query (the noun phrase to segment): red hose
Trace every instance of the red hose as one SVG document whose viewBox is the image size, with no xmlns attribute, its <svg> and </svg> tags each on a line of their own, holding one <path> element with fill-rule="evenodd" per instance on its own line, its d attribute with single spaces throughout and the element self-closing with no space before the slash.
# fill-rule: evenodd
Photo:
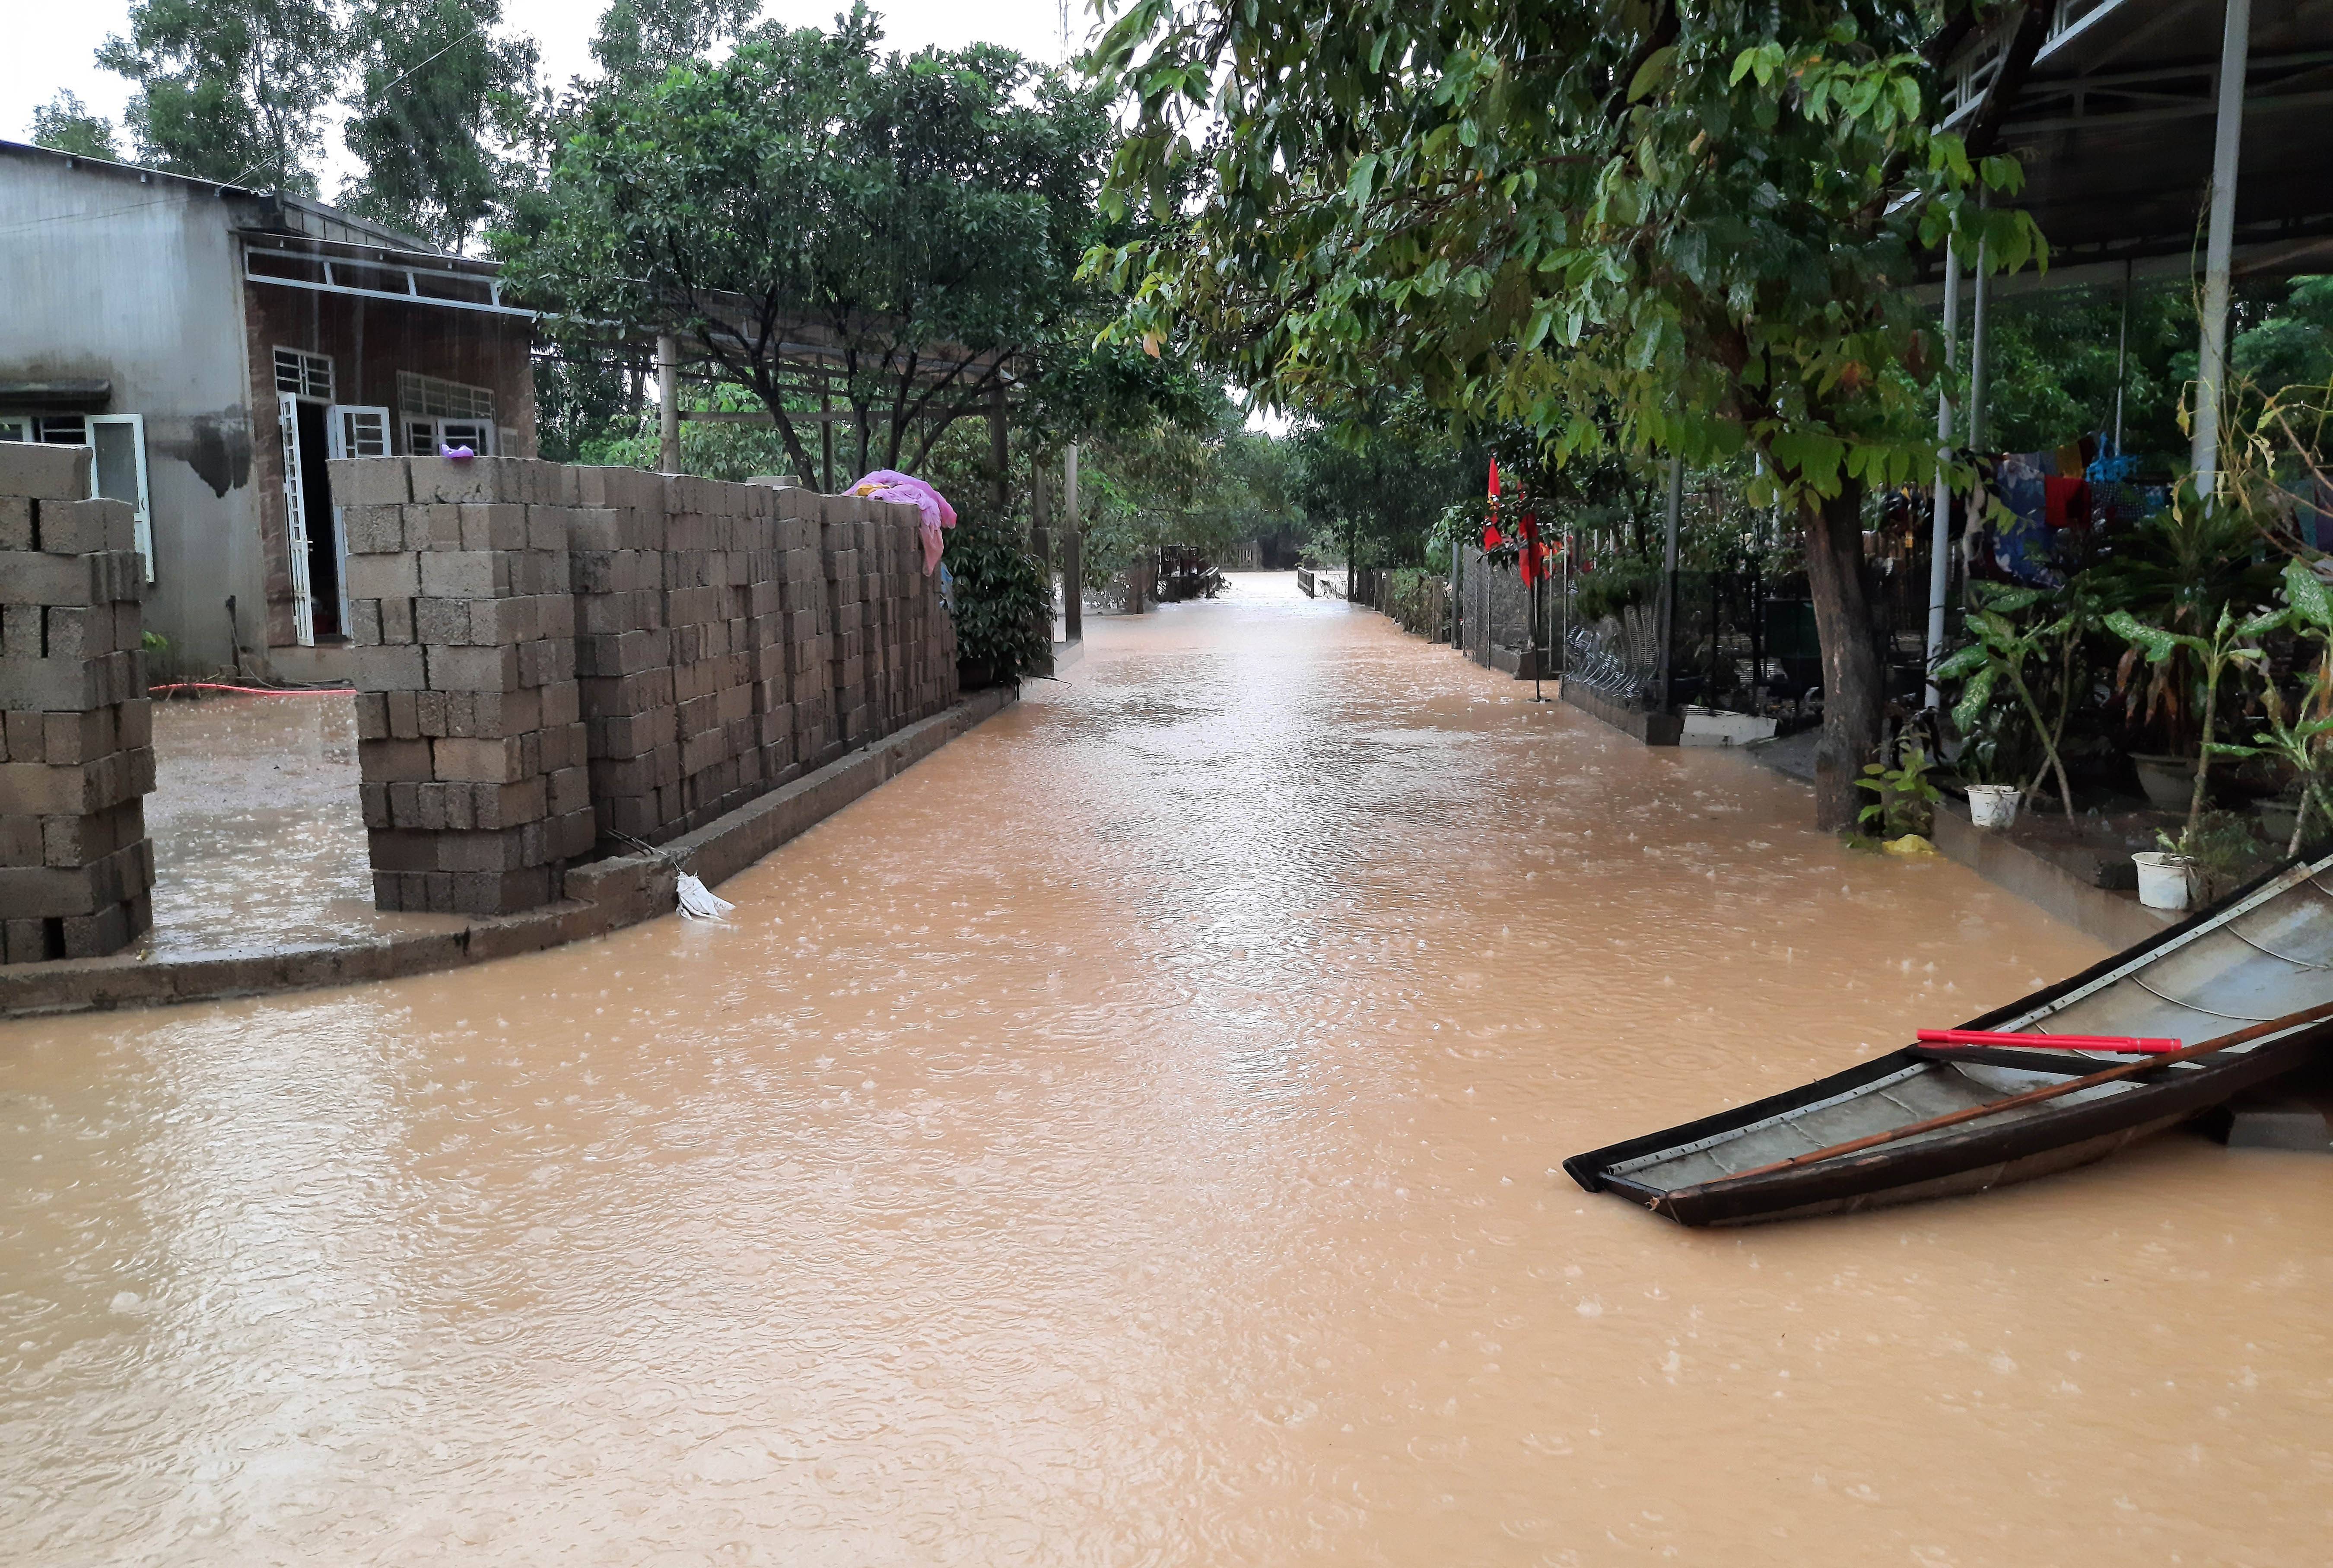
<svg viewBox="0 0 2333 1568">
<path fill-rule="evenodd" d="M 178 682 L 149 687 L 149 696 L 161 696 L 182 690 L 204 690 L 251 695 L 283 697 L 352 696 L 352 688 L 269 688 L 207 682 Z"/>
</svg>

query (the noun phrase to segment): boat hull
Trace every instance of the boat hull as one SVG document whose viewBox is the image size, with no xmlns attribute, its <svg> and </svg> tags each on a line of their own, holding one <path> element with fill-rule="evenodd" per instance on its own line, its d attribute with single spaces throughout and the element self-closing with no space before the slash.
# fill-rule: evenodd
<svg viewBox="0 0 2333 1568">
<path fill-rule="evenodd" d="M 2287 1031 L 2179 1066 L 2145 1071 L 2136 1080 L 1875 1146 L 1849 1154 L 1768 1170 L 1783 1158 L 1922 1120 L 1927 1110 L 2006 1097 L 2015 1087 L 2064 1081 L 2107 1062 L 2083 1063 L 2061 1053 L 2042 1059 L 2058 1064 L 1989 1089 L 1971 1081 L 2015 1053 L 1984 1053 L 1983 1066 L 1968 1066 L 1933 1048 L 1908 1047 L 1800 1087 L 1711 1117 L 1571 1157 L 1564 1169 L 1585 1190 L 1611 1192 L 1685 1226 L 1726 1226 L 1841 1213 L 1988 1190 L 2088 1164 L 2214 1108 L 2243 1091 L 2308 1063 L 2333 1039 L 2333 1023 Z M 2209 986 L 2196 977 L 2214 964 L 2217 942 L 2251 966 L 2233 984 L 2246 1005 L 2272 1007 L 2271 1017 L 2299 1010 L 2295 999 L 2333 1001 L 2333 896 L 2316 881 L 2333 861 L 2273 872 L 2220 906 L 2078 975 L 1964 1024 L 1973 1030 L 2026 1027 L 2084 1015 L 2165 1005 L 2223 1020 L 2256 1015 L 2211 1010 Z M 2323 960 L 2273 949 L 2232 924 L 2240 918 L 2288 948 L 2305 946 Z M 2165 996 L 2172 983 L 2193 994 L 2184 1000 Z M 1932 1105 L 1906 1102 L 1925 1092 Z"/>
</svg>

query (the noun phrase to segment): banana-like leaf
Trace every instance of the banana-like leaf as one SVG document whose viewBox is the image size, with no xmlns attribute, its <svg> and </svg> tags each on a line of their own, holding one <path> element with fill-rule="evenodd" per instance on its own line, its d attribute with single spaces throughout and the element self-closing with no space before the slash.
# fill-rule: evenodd
<svg viewBox="0 0 2333 1568">
<path fill-rule="evenodd" d="M 2325 582 L 2299 560 L 2289 561 L 2282 574 L 2285 597 L 2292 611 L 2313 627 L 2333 631 L 2333 595 L 2328 595 Z"/>
<path fill-rule="evenodd" d="M 1990 651 L 1981 644 L 1971 644 L 1956 650 L 1939 662 L 1934 674 L 1939 681 L 1959 679 L 1985 666 L 1991 656 Z"/>
<path fill-rule="evenodd" d="M 1998 678 L 1998 669 L 1988 665 L 1970 678 L 1953 711 L 1954 723 L 1963 734 L 1971 730 L 1990 704 Z"/>
</svg>

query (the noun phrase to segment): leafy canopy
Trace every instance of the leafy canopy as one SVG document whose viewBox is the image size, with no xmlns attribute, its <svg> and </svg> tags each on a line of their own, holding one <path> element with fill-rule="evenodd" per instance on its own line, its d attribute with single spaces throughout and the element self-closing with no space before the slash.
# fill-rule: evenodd
<svg viewBox="0 0 2333 1568">
<path fill-rule="evenodd" d="M 108 118 L 91 112 L 74 92 L 61 89 L 48 103 L 34 110 L 30 136 L 34 144 L 62 152 L 120 162 L 122 157 L 116 141 L 114 126 Z"/>
<path fill-rule="evenodd" d="M 98 53 L 99 64 L 139 84 L 125 117 L 140 159 L 163 169 L 208 179 L 313 194 L 317 186 L 309 163 L 320 148 L 322 114 L 333 94 L 346 53 L 342 33 L 325 0 L 137 0 L 129 9 L 130 34 L 110 37 Z"/>
<path fill-rule="evenodd" d="M 1108 128 L 1099 94 L 995 45 L 883 54 L 878 27 L 862 5 L 827 32 L 771 25 L 753 31 L 723 63 L 677 65 L 653 82 L 616 82 L 582 108 L 541 202 L 496 241 L 513 276 L 533 300 L 573 314 L 678 332 L 726 379 L 760 394 L 800 472 L 812 472 L 799 412 L 782 384 L 776 356 L 810 327 L 833 344 L 843 372 L 836 390 L 853 416 L 862 467 L 915 467 L 958 414 L 976 411 L 1003 374 L 995 360 L 1061 342 L 1086 294 L 1075 278 L 1080 255 L 1095 236 L 1094 197 Z"/>
<path fill-rule="evenodd" d="M 1756 446 L 1796 497 L 1836 494 L 1843 479 L 1896 483 L 1934 467 L 1933 401 L 1894 365 L 1922 371 L 1936 359 L 1904 293 L 1920 247 L 1987 236 L 1994 262 L 2015 267 L 2039 253 L 2039 236 L 2021 214 L 1977 208 L 1977 188 L 2014 188 L 2010 160 L 1973 168 L 1958 139 L 1931 131 L 1915 5 L 1732 0 L 1690 7 L 1619 0 L 1505 5 L 1136 0 L 1105 34 L 1096 58 L 1136 106 L 1105 200 L 1163 205 L 1186 166 L 1204 159 L 1210 183 L 1181 235 L 1092 257 L 1132 298 L 1124 331 L 1155 345 L 1186 333 L 1276 402 L 1343 414 L 1371 387 L 1408 382 L 1460 416 L 1516 420 L 1560 456 L 1615 440 L 1704 459 Z"/>
<path fill-rule="evenodd" d="M 502 149 L 524 134 L 538 51 L 532 39 L 496 39 L 487 31 L 501 19 L 501 0 L 366 0 L 354 8 L 349 36 L 361 75 L 350 99 L 345 140 L 366 171 L 341 193 L 350 208 L 458 252 L 479 224 L 524 182 L 524 169 Z"/>
</svg>

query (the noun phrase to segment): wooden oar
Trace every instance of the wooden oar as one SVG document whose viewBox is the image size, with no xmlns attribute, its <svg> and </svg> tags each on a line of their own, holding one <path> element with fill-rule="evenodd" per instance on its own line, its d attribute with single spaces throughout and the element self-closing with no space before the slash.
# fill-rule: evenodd
<svg viewBox="0 0 2333 1568">
<path fill-rule="evenodd" d="M 2216 1052 L 2308 1024 L 2333 1018 L 2333 1001 L 2235 1031 L 2175 1052 L 2146 1055 L 2062 1083 L 2049 1085 L 1994 1101 L 1946 1113 L 1685 1188 L 1667 1195 L 1673 1198 L 1704 1188 L 1761 1177 L 1849 1154 L 2025 1105 L 2038 1103 L 2091 1087 Z"/>
</svg>

